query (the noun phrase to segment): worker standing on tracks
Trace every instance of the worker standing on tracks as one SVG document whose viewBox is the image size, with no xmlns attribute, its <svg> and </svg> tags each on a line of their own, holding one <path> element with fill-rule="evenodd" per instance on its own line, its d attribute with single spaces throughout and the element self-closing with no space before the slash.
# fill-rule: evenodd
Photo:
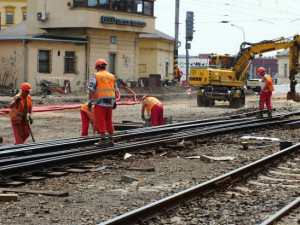
<svg viewBox="0 0 300 225">
<path fill-rule="evenodd" d="M 86 103 L 82 105 L 80 110 L 82 125 L 82 136 L 88 136 L 89 123 L 90 124 L 91 124 L 93 131 L 93 133 L 95 133 L 97 129 L 97 127 L 95 123 L 94 110 L 94 106 L 93 104 L 89 110 L 88 102 L 86 102 Z"/>
<path fill-rule="evenodd" d="M 97 72 L 93 74 L 93 75 L 88 86 L 89 90 L 89 101 L 88 106 L 90 109 L 92 104 L 96 105 L 94 108 L 95 122 L 99 133 L 100 133 L 101 137 L 100 141 L 94 145 L 105 147 L 112 146 L 114 145 L 113 138 L 114 128 L 112 120 L 112 110 L 116 108 L 116 98 L 118 94 L 117 92 L 117 88 L 114 75 L 106 71 L 106 67 L 107 65 L 106 61 L 102 59 L 98 59 L 95 64 L 95 69 Z M 108 134 L 108 139 L 105 135 L 106 131 Z"/>
<path fill-rule="evenodd" d="M 145 114 L 144 116 L 145 110 L 145 108 L 149 117 L 150 117 L 152 126 L 157 126 L 162 125 L 164 124 L 163 107 L 162 103 L 156 98 L 154 97 L 149 97 L 148 95 L 144 95 L 142 98 L 142 106 L 141 117 L 144 121 L 145 119 Z"/>
<path fill-rule="evenodd" d="M 272 93 L 274 90 L 273 82 L 272 77 L 268 74 L 266 74 L 265 69 L 264 67 L 259 67 L 257 71 L 260 76 L 261 76 L 265 83 L 263 88 L 260 94 L 259 110 L 259 114 L 258 117 L 261 118 L 263 117 L 263 111 L 265 102 L 266 104 L 266 105 L 268 109 L 268 117 L 271 118 L 272 116 L 272 108 L 271 99 Z"/>
<path fill-rule="evenodd" d="M 11 120 L 14 135 L 15 139 L 15 145 L 19 144 L 23 144 L 30 134 L 30 128 L 28 122 L 28 120 L 31 125 L 33 121 L 31 117 L 32 111 L 32 107 L 31 98 L 29 94 L 31 89 L 31 87 L 29 83 L 22 83 L 20 87 L 21 91 L 22 92 L 18 94 L 13 97 L 14 100 L 11 102 L 9 106 L 11 109 L 9 113 Z"/>
</svg>

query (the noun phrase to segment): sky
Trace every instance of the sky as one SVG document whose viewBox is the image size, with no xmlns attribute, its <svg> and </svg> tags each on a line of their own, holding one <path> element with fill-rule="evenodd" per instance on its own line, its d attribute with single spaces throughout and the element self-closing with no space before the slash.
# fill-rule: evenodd
<svg viewBox="0 0 300 225">
<path fill-rule="evenodd" d="M 244 40 L 244 33 L 246 42 L 255 43 L 265 40 L 271 40 L 283 37 L 288 38 L 300 33 L 300 0 L 180 0 L 179 21 L 179 41 L 183 43 L 179 49 L 179 54 L 185 54 L 185 20 L 187 11 L 194 11 L 194 37 L 191 43 L 190 55 L 196 55 L 205 53 L 228 54 L 234 54 L 238 53 L 241 44 Z M 155 3 L 154 15 L 156 16 L 156 29 L 157 29 L 175 38 L 175 6 L 176 0 L 156 0 Z M 265 55 L 275 55 L 277 52 L 272 52 Z"/>
</svg>

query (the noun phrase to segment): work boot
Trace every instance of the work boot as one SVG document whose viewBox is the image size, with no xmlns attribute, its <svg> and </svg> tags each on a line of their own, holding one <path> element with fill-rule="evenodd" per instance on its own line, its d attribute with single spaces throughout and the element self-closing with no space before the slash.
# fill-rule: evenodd
<svg viewBox="0 0 300 225">
<path fill-rule="evenodd" d="M 270 110 L 268 110 L 268 117 L 271 118 L 272 118 L 272 111 Z"/>
<path fill-rule="evenodd" d="M 110 147 L 114 146 L 114 142 L 113 137 L 109 137 L 107 141 L 108 148 L 109 147 Z"/>
<path fill-rule="evenodd" d="M 107 138 L 102 138 L 99 140 L 100 141 L 94 144 L 95 145 L 99 147 L 108 147 L 108 142 Z"/>
<path fill-rule="evenodd" d="M 263 112 L 261 111 L 259 111 L 259 113 L 257 117 L 259 119 L 263 118 Z"/>
</svg>

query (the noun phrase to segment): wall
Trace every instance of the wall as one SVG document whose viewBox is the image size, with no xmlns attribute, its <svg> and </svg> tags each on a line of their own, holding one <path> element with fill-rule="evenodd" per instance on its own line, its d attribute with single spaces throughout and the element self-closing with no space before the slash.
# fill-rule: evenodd
<svg viewBox="0 0 300 225">
<path fill-rule="evenodd" d="M 139 40 L 139 56 L 140 54 L 139 63 L 139 77 L 147 77 L 151 74 L 160 74 L 162 79 L 166 78 L 166 61 L 169 65 L 168 79 L 172 79 L 173 73 L 173 62 L 174 58 L 173 41 L 170 41 L 162 39 L 148 39 L 144 38 Z"/>
<path fill-rule="evenodd" d="M 277 55 L 278 59 L 278 75 L 277 80 L 278 78 L 278 83 L 276 84 L 288 84 L 290 83 L 289 76 L 289 55 Z M 287 75 L 285 78 L 284 75 L 284 64 L 287 64 Z"/>
<path fill-rule="evenodd" d="M 1 22 L 1 29 L 4 29 L 18 23 L 23 22 L 23 12 L 26 12 L 27 10 L 27 0 L 0 0 L 0 4 Z M 6 12 L 5 7 L 7 7 L 10 6 L 14 9 L 14 24 L 6 24 Z"/>
<path fill-rule="evenodd" d="M 109 64 L 109 57 L 110 53 L 116 53 L 116 65 L 115 67 L 116 71 L 114 75 L 116 75 L 121 79 L 126 82 L 128 80 L 133 80 L 137 81 L 138 77 L 138 60 L 139 56 L 138 45 L 138 34 L 130 32 L 116 31 L 110 31 L 95 29 L 88 29 L 86 32 L 90 42 L 88 56 L 89 54 L 88 62 L 89 74 L 89 78 L 95 71 L 95 63 L 97 59 L 101 58 L 105 59 Z M 111 44 L 110 42 L 111 36 L 117 37 L 117 44 Z"/>
<path fill-rule="evenodd" d="M 133 32 L 150 33 L 154 32 L 155 26 L 155 17 L 112 11 L 96 9 L 88 8 L 72 8 L 73 0 L 28 0 L 28 20 L 33 27 L 40 28 L 72 28 L 76 27 L 97 28 L 111 30 L 119 30 Z M 146 27 L 124 26 L 126 25 L 107 24 L 101 23 L 100 20 L 101 16 L 113 16 L 124 19 L 142 21 L 147 23 Z M 46 12 L 48 19 L 42 22 L 37 20 L 37 12 Z M 29 30 L 29 34 L 34 33 L 34 30 Z M 71 6 L 67 6 L 70 1 Z"/>
<path fill-rule="evenodd" d="M 51 42 L 37 41 L 29 42 L 28 47 L 28 72 L 29 82 L 35 86 L 34 91 L 38 91 L 41 89 L 38 85 L 41 80 L 48 80 L 56 84 L 56 83 L 63 87 L 64 84 L 64 80 L 70 80 L 71 91 L 75 91 L 82 90 L 84 87 L 86 79 L 86 64 L 85 45 L 78 45 L 70 43 Z M 38 54 L 39 50 L 50 50 L 52 63 L 51 68 L 52 68 L 51 73 L 39 73 L 37 68 L 38 64 Z M 64 61 L 65 51 L 75 51 L 76 59 L 76 65 L 75 73 L 64 73 Z"/>
<path fill-rule="evenodd" d="M 22 82 L 24 81 L 24 76 L 23 78 L 24 72 L 24 49 L 21 41 L 10 41 L 12 42 L 1 41 L 0 44 L 0 60 L 1 58 L 0 65 L 0 87 L 4 88 L 6 85 L 6 87 L 10 87 L 10 89 L 14 87 L 19 87 Z"/>
</svg>

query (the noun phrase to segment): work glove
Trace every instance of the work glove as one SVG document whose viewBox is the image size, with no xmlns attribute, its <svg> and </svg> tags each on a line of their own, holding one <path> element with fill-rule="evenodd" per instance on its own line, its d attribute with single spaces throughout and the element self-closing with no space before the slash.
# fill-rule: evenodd
<svg viewBox="0 0 300 225">
<path fill-rule="evenodd" d="M 88 105 L 88 110 L 91 111 L 92 106 L 92 102 L 89 102 Z"/>
<path fill-rule="evenodd" d="M 18 96 L 15 100 L 15 103 L 20 103 L 21 102 L 21 98 L 19 97 Z"/>
<path fill-rule="evenodd" d="M 115 101 L 113 105 L 113 109 L 114 111 L 117 107 L 117 105 Z"/>
<path fill-rule="evenodd" d="M 30 123 L 28 124 L 33 124 L 33 120 L 29 112 L 27 115 L 27 121 Z"/>
</svg>

